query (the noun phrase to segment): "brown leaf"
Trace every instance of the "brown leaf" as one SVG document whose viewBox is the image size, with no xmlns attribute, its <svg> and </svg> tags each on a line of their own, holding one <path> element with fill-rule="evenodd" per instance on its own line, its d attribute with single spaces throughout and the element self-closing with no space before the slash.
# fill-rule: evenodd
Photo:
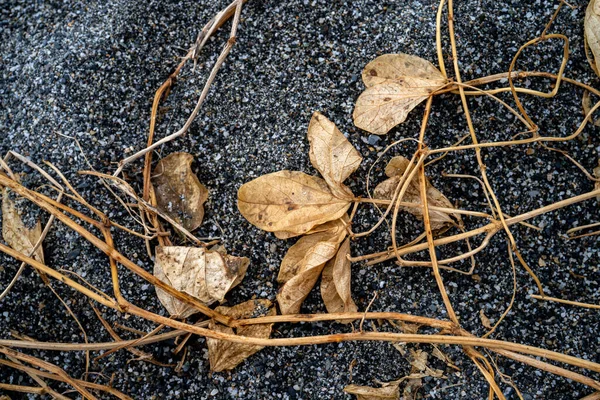
<svg viewBox="0 0 600 400">
<path fill-rule="evenodd" d="M 429 62 L 420 58 L 405 54 L 387 54 L 377 58 L 367 65 L 363 71 L 363 80 L 367 88 L 357 99 L 353 115 L 354 122 L 356 126 L 371 133 L 383 135 L 397 125 L 405 121 L 408 113 L 431 94 L 445 85 L 446 81 L 440 71 Z"/>
<path fill-rule="evenodd" d="M 31 227 L 27 227 L 23 221 L 22 216 L 22 210 L 16 205 L 20 198 L 8 188 L 4 188 L 2 198 L 2 234 L 5 242 L 15 250 L 27 255 L 31 254 L 38 240 L 40 239 L 42 231 L 41 224 L 39 220 Z M 42 246 L 39 246 L 32 256 L 37 261 L 44 263 L 44 258 Z"/>
<path fill-rule="evenodd" d="M 310 143 L 310 150 L 309 154 L 312 165 L 318 170 L 329 186 L 333 194 L 337 197 L 345 199 L 351 199 L 354 197 L 351 190 L 342 183 L 358 168 L 363 158 L 354 147 L 332 122 L 320 113 L 316 111 L 313 115 L 308 128 L 308 139 Z"/>
<path fill-rule="evenodd" d="M 399 400 L 400 396 L 399 389 L 399 382 L 391 382 L 386 385 L 385 382 L 381 388 L 374 388 L 366 386 L 360 386 L 352 384 L 345 387 L 344 392 L 355 395 L 357 400 Z"/>
<path fill-rule="evenodd" d="M 279 282 L 284 283 L 277 296 L 278 303 L 282 314 L 293 314 L 299 312 L 302 303 L 314 286 L 322 272 L 326 262 L 333 258 L 346 235 L 345 223 L 341 219 L 329 223 L 329 229 L 300 238 L 288 251 L 282 262 L 278 278 Z"/>
<path fill-rule="evenodd" d="M 439 70 L 430 62 L 419 57 L 407 54 L 399 53 L 401 54 L 383 54 L 367 64 L 362 73 L 362 78 L 364 83 L 367 88 L 380 84 L 403 81 L 407 87 L 438 86 L 445 84 L 446 80 Z"/>
<path fill-rule="evenodd" d="M 154 276 L 178 290 L 195 297 L 207 305 L 223 300 L 226 293 L 242 281 L 250 261 L 244 257 L 236 257 L 215 251 L 208 251 L 203 248 L 198 248 L 178 246 L 165 246 L 156 248 L 156 258 L 154 270 Z M 181 318 L 185 318 L 195 313 L 196 309 L 174 298 L 163 290 L 156 288 L 158 298 L 171 315 Z"/>
<path fill-rule="evenodd" d="M 358 309 L 351 296 L 351 264 L 347 257 L 350 253 L 350 241 L 348 237 L 342 244 L 338 250 L 336 256 L 327 262 L 322 273 L 321 288 L 321 295 L 329 313 L 348 312 L 356 312 Z M 344 321 L 349 323 L 352 321 Z"/>
<path fill-rule="evenodd" d="M 492 325 L 489 319 L 485 314 L 483 309 L 481 309 L 479 314 L 481 321 L 482 325 L 487 329 L 492 329 L 493 326 Z"/>
<path fill-rule="evenodd" d="M 586 116 L 590 113 L 592 106 L 591 101 L 590 92 L 586 90 L 584 90 L 582 100 L 582 105 L 584 116 Z M 593 120 L 593 114 L 590 118 L 590 122 L 595 126 L 600 126 L 600 120 Z"/>
<path fill-rule="evenodd" d="M 180 224 L 189 231 L 193 231 L 201 225 L 204 215 L 204 204 L 208 197 L 208 191 L 205 186 L 201 184 L 191 169 L 191 165 L 193 161 L 193 156 L 187 153 L 173 153 L 159 161 L 152 173 L 152 184 L 155 191 L 158 209 Z"/>
<path fill-rule="evenodd" d="M 584 34 L 587 44 L 592 52 L 594 60 L 591 60 L 594 71 L 598 76 L 600 69 L 600 1 L 596 0 L 590 0 L 590 1 L 586 10 L 584 22 Z"/>
<path fill-rule="evenodd" d="M 327 184 L 323 179 L 295 171 L 281 171 L 265 175 L 243 185 L 238 192 L 238 207 L 242 215 L 250 222 L 261 229 L 271 232 L 283 231 L 289 234 L 304 234 L 316 226 L 342 217 L 350 206 L 350 200 L 339 199 L 332 194 Z"/>
<path fill-rule="evenodd" d="M 391 200 L 404 172 L 410 163 L 405 157 L 397 156 L 390 161 L 385 171 L 390 178 L 384 181 L 377 186 L 374 191 L 374 197 L 380 199 Z M 442 211 L 429 210 L 431 226 L 432 230 L 438 230 L 461 221 L 460 215 L 456 213 L 449 214 Z M 437 189 L 427 179 L 426 184 L 427 199 L 429 206 L 434 206 L 454 209 L 452 203 Z M 408 186 L 401 201 L 418 204 L 422 204 L 421 200 L 419 182 L 416 175 Z M 423 211 L 421 207 L 406 207 L 402 206 L 401 209 L 412 214 L 422 220 Z"/>
<path fill-rule="evenodd" d="M 262 349 L 263 346 L 241 344 L 207 338 L 207 342 L 209 353 L 209 361 L 211 371 L 218 372 L 233 369 L 247 358 Z M 215 311 L 235 319 L 244 319 L 275 315 L 276 311 L 269 300 L 260 299 L 258 300 L 251 300 L 232 307 L 227 307 L 221 306 L 216 308 Z M 258 324 L 244 326 L 237 328 L 235 334 L 247 337 L 262 338 L 269 338 L 270 336 L 273 324 Z M 226 333 L 234 334 L 233 329 L 217 323 L 213 319 L 209 323 L 209 329 Z"/>
</svg>

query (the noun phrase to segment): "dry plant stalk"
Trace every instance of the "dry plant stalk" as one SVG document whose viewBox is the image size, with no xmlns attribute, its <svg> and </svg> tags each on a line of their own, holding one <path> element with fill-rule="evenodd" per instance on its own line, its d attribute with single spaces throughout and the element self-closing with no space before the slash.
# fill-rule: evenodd
<svg viewBox="0 0 600 400">
<path fill-rule="evenodd" d="M 28 243 L 7 240 L 11 247 L 0 244 L 0 251 L 65 284 L 108 308 L 142 317 L 159 325 L 156 330 L 136 340 L 84 344 L 32 342 L 20 340 L 0 340 L 0 353 L 49 371 L 45 372 L 0 357 L 0 364 L 34 375 L 39 387 L 0 384 L 2 388 L 24 392 L 53 394 L 41 378 L 65 381 L 86 398 L 95 398 L 87 389 L 105 391 L 119 398 L 128 398 L 111 388 L 73 379 L 58 367 L 10 349 L 27 348 L 67 351 L 106 350 L 110 352 L 193 333 L 207 338 L 212 371 L 231 369 L 264 346 L 289 346 L 369 340 L 396 342 L 460 345 L 490 386 L 490 398 L 505 399 L 496 377 L 497 367 L 480 348 L 584 384 L 600 392 L 600 381 L 541 360 L 537 357 L 600 373 L 599 363 L 535 347 L 487 338 L 509 312 L 513 302 L 494 326 L 481 310 L 482 324 L 491 331 L 479 339 L 461 327 L 439 271 L 455 261 L 473 257 L 487 246 L 492 236 L 502 231 L 508 236 L 508 254 L 515 274 L 515 258 L 531 276 L 540 292 L 533 298 L 592 308 L 598 306 L 545 296 L 542 284 L 520 254 L 510 227 L 530 219 L 600 195 L 598 183 L 595 190 L 511 217 L 506 214 L 487 176 L 480 150 L 490 147 L 509 147 L 537 143 L 549 150 L 548 143 L 573 141 L 582 131 L 600 105 L 585 104 L 585 118 L 574 133 L 565 137 L 545 137 L 538 134 L 536 125 L 522 105 L 520 94 L 554 97 L 564 81 L 599 96 L 598 90 L 563 75 L 568 59 L 568 39 L 563 35 L 546 33 L 561 7 L 556 11 L 542 35 L 521 46 L 506 73 L 462 82 L 454 30 L 453 0 L 447 2 L 449 35 L 455 80 L 449 79 L 444 61 L 441 34 L 442 14 L 447 1 L 439 0 L 436 35 L 439 69 L 426 60 L 405 53 L 380 56 L 365 67 L 362 77 L 367 90 L 358 98 L 353 117 L 357 126 L 375 134 L 385 134 L 404 121 L 417 104 L 426 101 L 416 153 L 409 158 L 396 156 L 386 167 L 387 180 L 378 185 L 372 198 L 356 197 L 344 183 L 363 160 L 359 153 L 331 121 L 317 111 L 309 123 L 310 161 L 323 178 L 296 171 L 281 171 L 265 175 L 243 185 L 237 194 L 240 213 L 253 224 L 283 239 L 303 235 L 283 258 L 278 280 L 282 285 L 278 298 L 280 316 L 267 300 L 258 299 L 230 307 L 208 308 L 212 302 L 222 300 L 229 289 L 240 283 L 248 263 L 209 249 L 189 232 L 199 224 L 163 214 L 161 195 L 153 192 L 151 184 L 152 150 L 184 134 L 198 113 L 218 70 L 234 44 L 243 1 L 236 0 L 207 24 L 182 62 L 155 94 L 147 148 L 123 160 L 112 177 L 97 173 L 102 179 L 109 179 L 137 201 L 143 217 L 150 221 L 160 246 L 157 252 L 158 279 L 117 251 L 110 229 L 122 229 L 89 204 L 66 182 L 70 198 L 90 210 L 95 219 L 20 184 L 4 161 L 0 165 L 0 184 L 7 200 L 9 192 L 27 199 L 72 229 L 108 256 L 113 288 L 112 296 L 80 283 L 44 263 L 35 247 L 43 234 L 37 230 L 31 235 L 16 224 L 6 231 L 23 233 L 17 236 Z M 360 312 L 352 299 L 350 285 L 351 261 L 381 262 L 395 257 L 399 265 L 431 268 L 450 320 L 442 320 L 396 313 Z M 231 34 L 209 77 L 196 106 L 182 129 L 154 143 L 157 109 L 185 63 L 196 56 L 210 35 L 234 13 Z M 445 155 L 467 150 L 475 152 L 490 213 L 456 209 L 445 195 L 430 184 L 425 168 Z M 506 141 L 480 143 L 470 113 L 467 97 L 482 95 L 495 99 L 524 124 L 531 137 Z M 460 95 L 471 142 L 442 148 L 427 147 L 427 129 L 433 97 L 446 92 Z M 124 298 L 120 290 L 117 262 L 154 285 L 172 315 L 182 318 L 196 311 L 211 319 L 195 325 L 139 308 Z M 564 41 L 564 57 L 557 75 L 538 71 L 514 72 L 516 61 L 525 48 L 552 38 Z M 427 354 L 413 353 L 410 375 L 376 389 L 351 385 L 345 389 L 361 398 L 400 398 L 399 384 L 405 382 L 404 396 L 413 395 L 423 374 L 441 377 L 427 368 Z M 358 332 L 305 337 L 270 339 L 273 323 L 331 321 L 347 322 L 362 320 Z M 351 241 L 372 233 L 389 216 L 392 246 L 374 254 L 351 257 Z M 436 334 L 368 332 L 361 329 L 365 319 L 383 319 L 437 328 Z M 396 227 L 401 211 L 407 211 L 423 220 L 424 232 L 415 241 L 405 244 L 397 243 Z M 352 232 L 352 221 L 360 204 L 387 208 L 371 231 L 359 233 Z M 139 196 L 118 176 L 125 166 L 145 155 L 143 194 Z M 328 314 L 300 315 L 301 304 L 321 276 L 321 292 Z M 586 14 L 585 36 L 595 58 L 598 50 L 597 0 L 592 0 Z M 170 246 L 159 215 L 201 246 L 196 248 Z M 555 79 L 554 89 L 547 93 L 516 87 L 515 79 L 538 76 Z M 435 249 L 442 245 L 465 241 L 470 251 L 439 261 Z M 486 219 L 486 225 L 465 231 L 461 214 Z M 507 78 L 510 86 L 483 91 L 477 87 Z M 196 188 L 194 204 L 202 206 L 205 196 L 200 184 L 189 177 Z M 429 260 L 407 261 L 401 257 L 428 250 Z M 511 91 L 516 105 L 516 110 L 494 95 Z M 103 233 L 101 239 L 74 221 L 75 217 Z M 591 179 L 599 181 L 568 154 L 561 152 Z M 479 247 L 471 248 L 468 239 L 485 235 Z M 50 177 L 49 182 L 60 194 L 67 191 Z M 440 236 L 452 227 L 462 229 L 462 233 Z M 157 334 L 164 325 L 176 329 L 170 333 Z M 8 200 L 2 214 L 12 215 Z M 164 160 L 156 179 L 166 172 Z"/>
</svg>

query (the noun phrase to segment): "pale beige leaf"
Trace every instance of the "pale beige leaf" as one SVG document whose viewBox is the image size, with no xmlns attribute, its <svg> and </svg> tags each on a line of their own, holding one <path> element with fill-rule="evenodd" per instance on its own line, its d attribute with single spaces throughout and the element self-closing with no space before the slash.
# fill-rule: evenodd
<svg viewBox="0 0 600 400">
<path fill-rule="evenodd" d="M 353 394 L 356 396 L 356 400 L 399 400 L 400 396 L 399 387 L 399 383 L 393 382 L 380 388 L 376 388 L 365 386 L 361 386 L 352 384 L 345 387 L 344 391 L 349 394 Z"/>
<path fill-rule="evenodd" d="M 233 369 L 247 358 L 260 350 L 264 346 L 248 345 L 235 343 L 207 338 L 207 342 L 209 353 L 209 361 L 211 371 L 216 372 Z M 275 315 L 276 311 L 269 300 L 260 299 L 258 300 L 251 300 L 232 307 L 227 307 L 221 306 L 216 308 L 215 311 L 235 319 L 244 319 Z M 212 319 L 209 324 L 209 328 L 216 331 L 248 337 L 261 338 L 269 338 L 270 336 L 273 324 L 263 324 L 249 325 L 238 328 L 237 327 L 235 333 L 233 329 L 217 323 Z"/>
<path fill-rule="evenodd" d="M 337 220 L 318 225 L 314 227 L 309 231 L 304 233 L 304 235 L 310 235 L 314 233 L 328 232 L 332 233 L 338 232 L 340 229 L 345 230 L 349 222 L 349 219 L 346 213 L 343 217 Z M 296 233 L 284 231 L 278 231 L 273 233 L 277 238 L 282 239 L 287 239 L 301 235 Z M 341 225 L 340 222 L 344 222 Z"/>
<path fill-rule="evenodd" d="M 208 251 L 203 248 L 198 248 L 178 246 L 165 246 L 156 248 L 156 259 L 154 269 L 154 276 L 178 290 L 195 297 L 207 305 L 223 300 L 226 293 L 242 281 L 250 261 L 243 257 L 235 257 L 227 254 L 223 255 L 217 251 Z M 157 296 L 163 305 L 171 315 L 183 318 L 187 317 L 197 312 L 197 310 L 176 299 L 161 289 L 156 288 Z"/>
<path fill-rule="evenodd" d="M 584 34 L 588 45 L 593 55 L 593 61 L 594 70 L 596 74 L 600 73 L 600 0 L 590 0 L 586 12 L 584 22 Z"/>
<path fill-rule="evenodd" d="M 187 153 L 173 153 L 159 161 L 152 173 L 152 184 L 155 191 L 158 209 L 180 224 L 190 232 L 201 225 L 204 215 L 204 204 L 208 197 L 208 191 L 205 186 L 201 184 L 191 169 L 191 165 L 193 161 L 193 156 Z"/>
<path fill-rule="evenodd" d="M 383 135 L 400 123 L 404 122 L 409 112 L 433 93 L 445 85 L 446 81 L 440 71 L 429 62 L 420 58 L 405 54 L 388 54 L 379 57 L 367 65 L 363 71 L 363 80 L 367 88 L 357 99 L 353 115 L 354 122 L 356 126 L 371 133 Z"/>
<path fill-rule="evenodd" d="M 284 283 L 276 297 L 282 314 L 294 314 L 299 312 L 303 301 L 308 295 L 316 283 L 327 261 L 333 258 L 346 235 L 345 223 L 341 219 L 330 223 L 329 229 L 303 237 L 293 246 L 289 249 L 282 263 L 278 277 L 278 281 Z"/>
<path fill-rule="evenodd" d="M 592 106 L 591 101 L 590 92 L 586 90 L 584 90 L 582 98 L 582 105 L 584 116 L 586 116 L 590 113 Z M 590 122 L 595 126 L 600 126 L 600 120 L 593 120 L 593 115 L 591 116 L 590 117 Z"/>
<path fill-rule="evenodd" d="M 380 199 L 391 200 L 397 189 L 403 175 L 410 162 L 410 161 L 401 156 L 397 156 L 390 161 L 385 171 L 390 178 L 380 183 L 374 190 L 374 197 Z M 417 175 L 408 186 L 402 199 L 403 202 L 412 203 L 419 206 L 414 207 L 404 206 L 399 208 L 421 219 L 423 214 L 419 183 Z M 455 225 L 462 220 L 459 214 L 440 211 L 429 210 L 431 229 L 436 230 L 444 228 L 449 225 Z M 437 189 L 427 179 L 426 184 L 426 188 L 427 198 L 429 206 L 433 206 L 454 209 L 452 203 Z"/>
<path fill-rule="evenodd" d="M 438 88 L 432 87 L 410 88 L 397 83 L 383 83 L 366 89 L 357 99 L 353 115 L 354 124 L 359 128 L 371 133 L 379 135 L 387 134 L 393 128 L 407 119 L 407 114 Z"/>
<path fill-rule="evenodd" d="M 321 288 L 321 295 L 328 312 L 330 313 L 347 312 L 356 312 L 358 309 L 351 296 L 351 264 L 347 257 L 350 253 L 350 240 L 348 237 L 339 248 L 335 257 L 328 261 L 322 273 Z"/>
<path fill-rule="evenodd" d="M 318 170 L 329 186 L 332 192 L 336 197 L 350 199 L 354 197 L 351 191 L 343 183 L 359 166 L 362 160 L 361 156 L 355 148 L 339 130 L 334 123 L 317 111 L 313 115 L 308 128 L 308 139 L 310 143 L 310 149 L 309 154 L 312 165 Z"/>
<path fill-rule="evenodd" d="M 350 200 L 339 199 L 332 194 L 327 184 L 323 179 L 295 171 L 281 171 L 265 175 L 243 185 L 238 192 L 238 207 L 242 215 L 250 222 L 261 229 L 271 232 L 284 231 L 288 233 L 304 234 L 316 226 L 339 218 L 344 215 L 351 204 Z"/>
<path fill-rule="evenodd" d="M 492 325 L 489 319 L 485 314 L 483 309 L 481 309 L 479 314 L 482 325 L 487 329 L 492 329 L 493 326 Z"/>
<path fill-rule="evenodd" d="M 26 255 L 30 255 L 41 236 L 42 230 L 40 220 L 36 221 L 34 225 L 30 227 L 26 226 L 22 218 L 22 211 L 16 204 L 21 198 L 15 194 L 8 188 L 4 188 L 2 195 L 2 234 L 5 242 L 15 250 L 20 252 Z M 39 246 L 32 256 L 33 258 L 44 264 L 44 258 L 42 246 Z"/>
<path fill-rule="evenodd" d="M 364 83 L 367 88 L 380 84 L 394 82 L 399 83 L 403 82 L 408 87 L 416 87 L 431 86 L 438 87 L 443 85 L 447 82 L 442 74 L 431 62 L 416 56 L 401 53 L 399 54 L 385 54 L 376 58 L 372 61 L 363 69 L 362 78 Z"/>
</svg>

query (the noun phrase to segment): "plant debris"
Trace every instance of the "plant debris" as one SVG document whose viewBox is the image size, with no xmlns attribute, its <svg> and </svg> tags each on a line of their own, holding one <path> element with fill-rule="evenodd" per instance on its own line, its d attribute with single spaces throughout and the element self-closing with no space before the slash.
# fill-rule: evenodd
<svg viewBox="0 0 600 400">
<path fill-rule="evenodd" d="M 384 135 L 397 125 L 405 121 L 408 113 L 437 90 L 443 87 L 447 82 L 445 78 L 437 68 L 428 61 L 415 56 L 402 54 L 385 54 L 370 62 L 363 70 L 362 79 L 367 89 L 361 94 L 356 103 L 353 115 L 355 126 L 373 134 Z"/>
<path fill-rule="evenodd" d="M 207 342 L 209 353 L 210 370 L 216 372 L 233 369 L 247 358 L 264 348 L 261 346 L 240 344 L 231 342 L 207 338 Z M 216 308 L 215 311 L 235 319 L 244 319 L 255 318 L 261 316 L 272 316 L 277 313 L 269 300 L 251 300 L 232 307 L 227 307 L 221 306 Z M 270 338 L 273 323 L 244 326 L 236 329 L 234 333 L 240 336 L 259 338 Z M 233 334 L 235 330 L 217 323 L 212 319 L 209 324 L 209 328 L 219 332 L 229 333 Z"/>
<path fill-rule="evenodd" d="M 201 247 L 165 246 L 156 248 L 156 260 L 154 268 L 154 276 L 176 289 L 192 295 L 207 305 L 217 302 L 222 302 L 226 293 L 241 282 L 249 264 L 249 259 L 223 254 L 219 251 L 211 251 Z M 159 288 L 156 288 L 158 298 L 171 315 L 181 318 L 185 318 L 197 312 L 195 308 L 176 299 Z"/>
<path fill-rule="evenodd" d="M 155 192 L 158 209 L 180 224 L 188 231 L 193 231 L 201 225 L 204 217 L 204 204 L 208 198 L 208 191 L 205 186 L 201 184 L 191 169 L 191 165 L 193 161 L 193 155 L 186 153 L 173 153 L 160 160 L 154 169 L 152 175 L 152 183 Z"/>
</svg>

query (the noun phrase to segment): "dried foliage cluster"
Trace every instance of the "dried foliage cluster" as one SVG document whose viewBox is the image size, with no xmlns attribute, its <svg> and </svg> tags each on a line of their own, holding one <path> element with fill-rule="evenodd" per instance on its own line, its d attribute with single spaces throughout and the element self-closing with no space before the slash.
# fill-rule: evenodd
<svg viewBox="0 0 600 400">
<path fill-rule="evenodd" d="M 600 306 L 545 296 L 542 283 L 520 254 L 510 229 L 518 223 L 536 229 L 525 221 L 572 204 L 600 197 L 600 166 L 590 173 L 565 152 L 565 156 L 595 182 L 595 190 L 511 217 L 502 210 L 501 202 L 489 182 L 480 152 L 486 147 L 506 147 L 535 143 L 550 150 L 549 143 L 571 141 L 581 133 L 600 104 L 591 105 L 590 94 L 600 95 L 600 91 L 563 75 L 569 54 L 566 50 L 558 75 L 536 71 L 515 71 L 516 61 L 525 48 L 557 37 L 568 47 L 567 37 L 546 32 L 565 2 L 561 3 L 542 35 L 521 46 L 506 73 L 463 82 L 458 64 L 452 0 L 440 0 L 437 18 L 437 43 L 438 65 L 408 54 L 385 54 L 368 63 L 361 75 L 366 89 L 357 99 L 353 115 L 355 126 L 381 136 L 403 122 L 418 104 L 426 102 L 418 139 L 403 139 L 389 146 L 382 155 L 399 143 L 412 140 L 419 146 L 415 154 L 391 158 L 385 168 L 386 179 L 365 196 L 356 196 L 344 183 L 360 166 L 363 158 L 336 125 L 318 111 L 314 113 L 308 127 L 309 157 L 320 177 L 297 171 L 281 171 L 267 174 L 239 187 L 238 210 L 249 222 L 281 239 L 300 237 L 283 258 L 277 279 L 280 285 L 277 308 L 266 299 L 255 299 L 230 307 L 210 305 L 223 302 L 228 291 L 242 282 L 250 260 L 228 254 L 225 248 L 206 238 L 199 239 L 191 233 L 201 225 L 208 193 L 190 168 L 193 158 L 188 154 L 175 152 L 152 166 L 152 150 L 184 134 L 196 116 L 219 69 L 234 44 L 243 1 L 236 0 L 210 20 L 177 68 L 157 91 L 153 103 L 147 148 L 123 160 L 113 175 L 85 170 L 118 196 L 128 199 L 121 203 L 144 230 L 139 233 L 113 222 L 100 210 L 88 203 L 54 165 L 47 164 L 53 174 L 12 151 L 0 163 L 4 244 L 0 243 L 0 250 L 23 263 L 13 281 L 0 296 L 4 298 L 27 264 L 34 268 L 45 282 L 56 279 L 80 292 L 101 306 L 156 322 L 158 328 L 133 340 L 122 340 L 94 305 L 94 310 L 115 341 L 106 343 L 49 343 L 26 340 L 0 340 L 0 365 L 25 371 L 39 386 L 20 386 L 0 382 L 0 388 L 20 392 L 46 394 L 63 400 L 66 396 L 55 391 L 49 381 L 65 382 L 86 399 L 96 398 L 92 392 L 101 391 L 125 400 L 130 398 L 112 387 L 70 377 L 59 367 L 15 349 L 20 348 L 87 352 L 104 351 L 103 356 L 124 349 L 155 363 L 139 346 L 175 337 L 180 338 L 175 352 L 185 351 L 186 341 L 193 333 L 207 338 L 211 371 L 231 370 L 265 346 L 290 346 L 361 340 L 390 341 L 411 363 L 411 374 L 376 388 L 349 385 L 344 390 L 360 399 L 415 399 L 423 377 L 445 378 L 444 371 L 430 368 L 427 357 L 434 356 L 451 368 L 457 368 L 436 344 L 460 345 L 489 385 L 489 398 L 504 399 L 502 383 L 511 384 L 497 368 L 486 350 L 586 385 L 594 392 L 587 398 L 600 398 L 600 382 L 574 368 L 600 373 L 599 363 L 535 347 L 488 338 L 512 308 L 513 301 L 493 326 L 482 311 L 480 317 L 488 333 L 478 338 L 461 327 L 440 274 L 440 268 L 470 275 L 450 266 L 457 261 L 474 258 L 497 232 L 505 232 L 514 275 L 518 264 L 528 272 L 538 288 L 535 298 L 600 310 Z M 421 266 L 432 270 L 449 318 L 444 320 L 391 312 L 360 311 L 352 298 L 351 263 L 366 262 L 371 265 L 392 259 L 402 266 Z M 192 114 L 178 132 L 154 142 L 158 108 L 166 97 L 187 60 L 195 60 L 208 38 L 232 16 L 231 34 L 213 68 Z M 46 265 L 41 244 L 55 220 L 61 221 L 108 256 L 113 289 L 111 296 L 77 278 Z M 472 150 L 477 157 L 489 212 L 458 209 L 427 177 L 425 167 L 448 154 Z M 585 89 L 583 107 L 586 117 L 574 133 L 565 137 L 543 137 L 521 103 L 520 95 L 553 97 L 565 82 Z M 480 143 L 470 115 L 468 96 L 489 96 L 522 121 L 526 131 L 522 138 L 509 141 Z M 447 92 L 460 96 L 470 133 L 459 142 L 447 148 L 428 148 L 428 124 L 433 98 Z M 119 265 L 138 275 L 156 287 L 157 296 L 169 314 L 168 318 L 141 308 L 125 299 L 120 290 Z M 347 323 L 361 321 L 353 333 L 270 339 L 274 323 L 329 321 Z M 146 239 L 148 253 L 156 257 L 153 275 L 118 251 L 111 235 L 115 229 Z M 600 1 L 592 0 L 586 12 L 585 33 L 591 67 L 598 73 L 600 52 Z M 55 199 L 25 187 L 10 166 L 12 159 L 26 164 L 44 177 L 56 194 Z M 373 254 L 353 255 L 351 243 L 367 236 L 383 225 L 390 228 L 391 246 Z M 411 243 L 398 243 L 397 227 L 404 211 L 422 220 L 424 231 Z M 120 175 L 127 164 L 145 156 L 143 194 L 138 194 Z M 360 204 L 379 208 L 382 217 L 367 231 L 355 232 L 353 222 Z M 320 278 L 321 295 L 328 314 L 300 315 L 301 305 Z M 515 86 L 514 80 L 538 76 L 554 79 L 554 89 L 549 94 Z M 441 25 L 445 8 L 455 77 L 448 77 L 442 51 Z M 39 221 L 31 223 L 23 218 L 26 199 L 50 215 L 44 229 Z M 464 242 L 469 251 L 439 260 L 436 246 Z M 364 320 L 384 320 L 401 332 L 391 333 L 364 330 Z M 174 246 L 164 225 L 168 224 L 189 246 Z M 406 343 L 429 343 L 435 347 L 431 355 L 421 350 L 407 349 Z M 600 225 L 596 223 L 570 230 L 572 238 L 599 232 L 577 232 Z M 472 230 L 465 227 L 464 215 L 485 221 Z M 503 92 L 512 93 L 516 107 L 512 107 L 494 95 Z M 510 86 L 484 90 L 477 87 L 506 79 Z M 430 255 L 428 260 L 410 261 L 406 256 L 426 250 Z M 192 325 L 185 320 L 197 312 L 206 319 Z M 418 334 L 421 326 L 436 329 L 436 334 Z M 80 212 L 62 200 L 85 207 L 89 213 Z M 480 237 L 478 247 L 471 247 L 470 241 Z M 89 227 L 102 233 L 97 237 Z M 562 363 L 563 368 L 547 361 Z"/>
</svg>

